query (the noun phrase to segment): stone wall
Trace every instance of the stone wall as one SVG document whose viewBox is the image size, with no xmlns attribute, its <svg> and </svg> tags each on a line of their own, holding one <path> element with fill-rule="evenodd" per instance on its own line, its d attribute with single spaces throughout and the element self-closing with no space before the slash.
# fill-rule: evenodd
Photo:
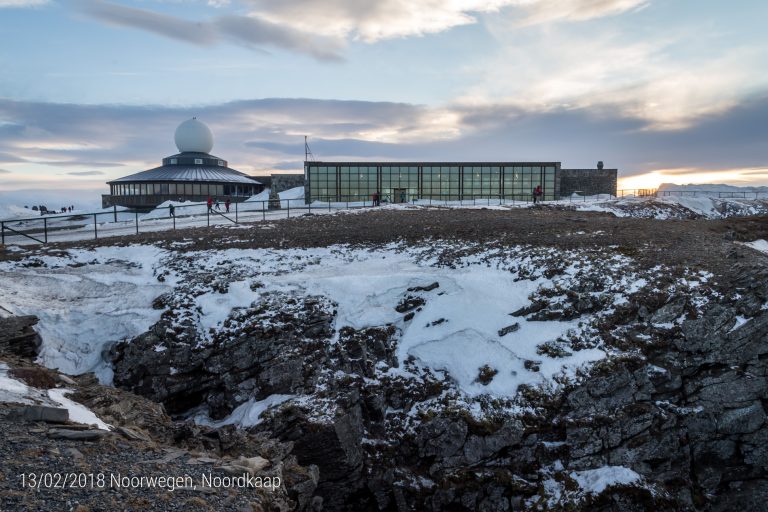
<svg viewBox="0 0 768 512">
<path fill-rule="evenodd" d="M 576 192 L 581 195 L 585 195 L 607 194 L 616 195 L 617 189 L 617 169 L 560 169 L 558 176 L 560 197 L 567 197 Z"/>
<path fill-rule="evenodd" d="M 303 174 L 271 174 L 271 191 L 277 193 L 290 189 L 304 186 L 305 182 Z"/>
</svg>

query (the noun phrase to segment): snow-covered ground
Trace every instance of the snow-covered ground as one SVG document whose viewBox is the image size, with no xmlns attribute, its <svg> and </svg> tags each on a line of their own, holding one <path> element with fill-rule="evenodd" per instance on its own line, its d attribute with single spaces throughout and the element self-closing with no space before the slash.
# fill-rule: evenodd
<svg viewBox="0 0 768 512">
<path fill-rule="evenodd" d="M 591 202 L 583 205 L 576 205 L 579 210 L 605 212 L 621 217 L 653 218 L 662 220 L 671 219 L 698 218 L 717 219 L 735 216 L 741 216 L 764 215 L 768 214 L 768 196 L 762 196 L 758 199 L 737 197 L 718 197 L 717 192 L 710 195 L 700 194 L 694 195 L 683 195 L 677 194 L 646 197 L 636 197 L 632 196 L 604 201 Z"/>
<path fill-rule="evenodd" d="M 15 314 L 34 314 L 41 320 L 36 328 L 44 340 L 39 356 L 40 362 L 46 366 L 58 369 L 67 374 L 78 374 L 94 371 L 102 382 L 111 382 L 111 371 L 105 363 L 102 352 L 113 343 L 136 336 L 144 331 L 160 318 L 160 311 L 152 309 L 152 300 L 170 288 L 174 278 L 168 277 L 165 283 L 158 282 L 153 270 L 161 264 L 164 253 L 153 246 L 131 246 L 127 247 L 104 247 L 97 251 L 71 250 L 62 257 L 44 256 L 22 261 L 20 265 L 0 263 L 0 279 L 3 293 L 0 297 L 0 305 Z"/>
<path fill-rule="evenodd" d="M 682 185 L 671 183 L 663 183 L 658 188 L 659 192 L 672 194 L 677 193 L 688 195 L 696 194 L 697 195 L 711 195 L 715 196 L 732 194 L 737 195 L 768 195 L 768 186 L 737 186 L 725 184 L 690 184 Z"/>
<path fill-rule="evenodd" d="M 571 335 L 587 334 L 589 314 L 576 321 L 538 321 L 512 317 L 510 313 L 529 305 L 534 291 L 567 289 L 579 275 L 608 275 L 609 296 L 615 305 L 625 303 L 628 296 L 649 283 L 626 268 L 630 259 L 616 254 L 594 267 L 594 261 L 579 253 L 531 253 L 529 248 L 510 247 L 502 251 L 478 252 L 459 260 L 460 270 L 439 264 L 432 245 L 406 247 L 394 244 L 371 250 L 337 246 L 326 248 L 280 250 L 266 249 L 228 249 L 179 254 L 146 245 L 75 250 L 0 263 L 0 277 L 4 291 L 0 305 L 16 314 L 35 314 L 41 319 L 37 327 L 43 338 L 40 363 L 72 375 L 94 371 L 103 383 L 110 383 L 112 375 L 104 354 L 112 344 L 141 334 L 160 319 L 161 309 L 153 309 L 153 299 L 176 288 L 194 286 L 186 315 L 195 319 L 200 344 L 211 343 L 210 331 L 222 330 L 228 318 L 269 294 L 279 293 L 297 296 L 325 296 L 336 304 L 335 329 L 348 326 L 358 329 L 393 324 L 400 330 L 397 355 L 401 367 L 390 370 L 395 376 L 407 373 L 405 361 L 414 358 L 418 365 L 446 375 L 469 400 L 482 395 L 512 398 L 520 385 L 556 387 L 556 381 L 574 376 L 579 369 L 607 355 L 598 344 L 564 352 L 556 357 L 541 352 L 541 345 L 557 343 Z M 226 422 L 255 425 L 261 411 L 290 397 L 271 397 L 266 401 L 246 401 Z M 419 293 L 426 300 L 407 321 L 394 307 L 411 295 L 410 289 L 438 282 L 437 288 Z M 545 278 L 541 257 L 570 262 L 559 276 Z M 194 284 L 190 280 L 199 275 L 220 276 L 227 280 L 225 288 Z M 479 382 L 479 369 L 488 366 L 497 372 L 488 383 Z M 611 304 L 605 305 L 605 313 L 611 313 Z M 499 332 L 513 326 L 510 333 Z"/>
<path fill-rule="evenodd" d="M 416 261 L 413 254 L 392 249 L 373 252 L 336 247 L 328 249 L 300 250 L 237 250 L 210 251 L 194 256 L 198 266 L 215 269 L 225 263 L 233 268 L 250 267 L 252 276 L 259 276 L 264 286 L 252 291 L 250 278 L 231 283 L 225 295 L 213 290 L 195 298 L 201 334 L 220 327 L 235 308 L 247 306 L 264 294 L 276 291 L 327 296 L 338 304 L 336 326 L 368 327 L 397 322 L 402 316 L 393 309 L 411 287 L 440 283 L 414 321 L 405 326 L 398 346 L 401 360 L 413 354 L 427 366 L 447 370 L 469 396 L 485 393 L 512 396 L 520 384 L 542 383 L 558 372 L 605 356 L 600 350 L 585 350 L 568 357 L 544 362 L 540 372 L 526 371 L 522 361 L 536 358 L 536 347 L 577 327 L 575 322 L 522 322 L 518 331 L 499 338 L 498 331 L 513 323 L 509 313 L 525 305 L 534 289 L 550 284 L 544 279 L 516 281 L 509 271 L 471 264 L 464 273 Z M 169 255 L 153 246 L 130 246 L 126 248 L 103 247 L 92 251 L 73 250 L 60 257 L 42 257 L 28 262 L 0 264 L 0 271 L 6 291 L 2 306 L 17 314 L 35 314 L 41 319 L 38 328 L 44 341 L 39 360 L 46 365 L 74 375 L 94 370 L 103 382 L 109 382 L 112 375 L 101 354 L 113 343 L 139 335 L 159 319 L 160 311 L 152 309 L 152 300 L 170 288 L 179 278 L 169 275 L 162 284 L 156 277 L 165 270 L 164 261 Z M 476 381 L 478 367 L 503 364 L 505 370 L 486 387 Z"/>
</svg>

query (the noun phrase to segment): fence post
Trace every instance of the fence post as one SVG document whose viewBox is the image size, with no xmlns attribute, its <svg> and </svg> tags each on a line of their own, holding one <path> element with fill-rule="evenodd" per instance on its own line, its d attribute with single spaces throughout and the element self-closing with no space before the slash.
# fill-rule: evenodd
<svg viewBox="0 0 768 512">
<path fill-rule="evenodd" d="M 116 205 L 113 205 L 114 222 L 117 223 L 117 218 Z"/>
<path fill-rule="evenodd" d="M 97 232 L 97 214 L 95 213 L 93 214 L 94 224 L 94 238 L 96 241 L 98 237 Z"/>
<path fill-rule="evenodd" d="M 210 227 L 210 216 L 211 208 L 207 206 L 207 226 Z"/>
<path fill-rule="evenodd" d="M 173 224 L 173 230 L 176 230 L 176 220 L 175 211 L 173 215 L 172 214 Z"/>
<path fill-rule="evenodd" d="M 329 195 L 328 200 L 328 210 L 330 214 L 331 211 L 331 199 Z"/>
<path fill-rule="evenodd" d="M 237 224 L 238 220 L 238 202 L 235 202 L 235 221 Z"/>
<path fill-rule="evenodd" d="M 311 199 L 310 202 L 307 203 L 308 207 L 308 213 L 311 214 Z"/>
<path fill-rule="evenodd" d="M 44 240 L 46 244 L 48 242 L 47 227 L 47 218 L 43 217 L 44 223 Z"/>
<path fill-rule="evenodd" d="M 5 243 L 5 232 L 4 234 L 5 229 L 4 222 L 0 222 L 0 232 L 3 234 L 1 234 L 0 242 L 3 246 Z"/>
<path fill-rule="evenodd" d="M 265 201 L 262 201 L 262 205 L 263 221 L 267 220 L 266 219 L 266 216 Z"/>
<path fill-rule="evenodd" d="M 288 199 L 287 202 L 287 218 L 290 218 L 290 200 L 292 199 Z"/>
<path fill-rule="evenodd" d="M 135 211 L 135 223 L 136 233 L 138 236 L 139 232 L 138 217 L 138 211 Z"/>
</svg>

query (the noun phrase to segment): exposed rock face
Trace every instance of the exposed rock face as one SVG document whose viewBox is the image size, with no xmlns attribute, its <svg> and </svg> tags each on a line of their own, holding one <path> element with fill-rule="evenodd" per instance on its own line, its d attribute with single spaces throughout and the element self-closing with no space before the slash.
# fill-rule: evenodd
<svg viewBox="0 0 768 512">
<path fill-rule="evenodd" d="M 206 343 L 189 343 L 199 337 L 173 318 L 165 318 L 147 333 L 113 349 L 116 383 L 164 403 L 172 413 L 206 404 L 212 416 L 219 419 L 247 400 L 281 393 L 299 396 L 268 413 L 254 430 L 292 444 L 298 464 L 320 467 L 317 492 L 327 510 L 755 510 L 763 506 L 768 496 L 768 432 L 765 408 L 768 398 L 768 279 L 765 269 L 746 267 L 728 296 L 709 288 L 681 290 L 670 277 L 660 277 L 651 290 L 640 290 L 594 325 L 593 332 L 578 339 L 559 339 L 538 348 L 550 358 L 600 344 L 614 354 L 554 391 L 524 386 L 514 401 L 488 397 L 469 404 L 448 378 L 407 360 L 401 369 L 395 353 L 400 332 L 395 325 L 333 331 L 334 305 L 323 298 L 272 295 L 238 313 Z M 611 292 L 599 278 L 587 276 L 569 289 L 546 288 L 531 298 L 531 306 L 513 312 L 518 321 L 574 319 L 603 308 Z M 575 473 L 619 466 L 637 474 L 637 483 L 616 485 L 591 495 L 576 492 Z M 392 306 L 404 313 L 425 305 L 424 298 L 415 294 Z M 473 406 L 484 414 L 470 413 Z"/>
<path fill-rule="evenodd" d="M 180 413 L 202 404 L 207 405 L 212 418 L 221 418 L 241 403 L 251 398 L 261 399 L 273 394 L 302 394 L 311 391 L 317 378 L 317 359 L 322 356 L 322 345 L 317 342 L 331 335 L 332 305 L 325 299 L 308 297 L 298 301 L 277 294 L 243 312 L 236 336 L 229 332 L 221 332 L 213 343 L 202 345 L 178 342 L 179 335 L 184 333 L 184 328 L 174 327 L 171 320 L 165 319 L 155 325 L 151 330 L 128 343 L 115 345 L 112 350 L 115 384 L 164 404 L 170 413 Z"/>
<path fill-rule="evenodd" d="M 8 353 L 23 357 L 32 358 L 36 356 L 41 343 L 40 336 L 34 331 L 33 327 L 38 321 L 37 317 L 33 316 L 11 316 L 7 317 L 0 317 L 0 353 Z"/>
</svg>

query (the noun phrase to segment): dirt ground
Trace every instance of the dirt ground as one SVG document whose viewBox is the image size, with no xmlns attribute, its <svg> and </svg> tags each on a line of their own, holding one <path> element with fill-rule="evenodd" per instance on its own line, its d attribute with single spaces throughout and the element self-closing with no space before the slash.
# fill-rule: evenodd
<svg viewBox="0 0 768 512">
<path fill-rule="evenodd" d="M 434 208 L 414 210 L 389 210 L 346 212 L 335 215 L 307 215 L 300 217 L 231 227 L 201 228 L 150 233 L 92 241 L 50 244 L 47 249 L 140 243 L 154 243 L 171 246 L 174 242 L 186 241 L 185 246 L 174 245 L 174 250 L 193 251 L 218 247 L 235 248 L 295 248 L 324 246 L 341 243 L 372 245 L 397 241 L 415 243 L 436 239 L 483 243 L 489 246 L 521 245 L 550 246 L 565 249 L 590 249 L 609 248 L 649 265 L 663 263 L 674 266 L 699 267 L 725 277 L 731 273 L 735 262 L 768 262 L 768 257 L 738 243 L 768 238 L 768 217 L 750 217 L 719 220 L 665 220 L 618 218 L 610 214 L 541 207 L 539 208 L 503 210 Z M 19 258 L 23 253 L 0 251 L 0 260 Z"/>
</svg>

